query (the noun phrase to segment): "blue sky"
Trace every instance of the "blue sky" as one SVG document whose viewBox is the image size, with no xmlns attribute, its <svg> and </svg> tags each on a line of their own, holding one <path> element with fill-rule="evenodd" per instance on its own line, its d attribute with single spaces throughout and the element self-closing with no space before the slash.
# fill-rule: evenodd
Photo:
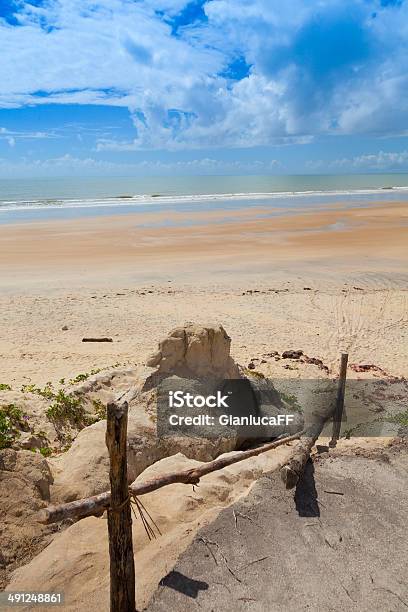
<svg viewBox="0 0 408 612">
<path fill-rule="evenodd" d="M 408 0 L 122 0 L 0 0 L 0 176 L 207 174 L 256 174 L 408 171 Z"/>
</svg>

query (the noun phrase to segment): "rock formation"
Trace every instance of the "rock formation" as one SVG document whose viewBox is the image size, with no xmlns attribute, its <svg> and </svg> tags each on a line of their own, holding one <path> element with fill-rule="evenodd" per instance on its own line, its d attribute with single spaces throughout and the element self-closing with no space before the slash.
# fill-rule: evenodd
<svg viewBox="0 0 408 612">
<path fill-rule="evenodd" d="M 240 376 L 238 367 L 230 355 L 231 339 L 221 325 L 209 325 L 203 326 L 188 322 L 185 326 L 176 328 L 170 332 L 168 336 L 159 343 L 159 349 L 147 361 L 148 366 L 156 368 L 159 373 L 179 375 L 185 377 L 200 379 L 205 377 L 222 379 L 239 378 Z"/>
<path fill-rule="evenodd" d="M 10 568 L 23 562 L 27 562 L 38 552 L 43 548 L 54 528 L 40 525 L 33 518 L 34 514 L 49 503 L 52 478 L 50 470 L 46 460 L 41 455 L 25 450 L 18 451 L 11 449 L 2 449 L 0 453 L 0 513 L 1 517 L 0 536 L 1 541 L 0 564 L 0 588 L 5 585 L 7 578 L 6 567 Z"/>
<path fill-rule="evenodd" d="M 159 351 L 149 358 L 146 367 L 140 367 L 132 371 L 101 373 L 89 379 L 74 390 L 76 394 L 82 393 L 91 394 L 93 398 L 101 398 L 105 404 L 121 391 L 132 388 L 133 397 L 129 405 L 128 432 L 128 449 L 129 477 L 132 481 L 146 468 L 164 457 L 180 452 L 189 457 L 202 461 L 208 461 L 223 453 L 235 448 L 237 439 L 233 436 L 225 437 L 219 436 L 208 439 L 204 437 L 173 436 L 169 438 L 158 436 L 156 427 L 158 390 L 165 389 L 168 384 L 196 393 L 198 388 L 205 394 L 226 379 L 241 378 L 239 367 L 230 356 L 231 339 L 221 325 L 201 326 L 189 323 L 184 326 L 175 329 L 159 343 Z M 108 456 L 105 441 L 105 421 L 101 421 L 82 430 L 67 452 L 50 460 L 55 478 L 52 494 L 53 501 L 67 501 L 99 493 L 109 488 L 108 473 Z"/>
</svg>

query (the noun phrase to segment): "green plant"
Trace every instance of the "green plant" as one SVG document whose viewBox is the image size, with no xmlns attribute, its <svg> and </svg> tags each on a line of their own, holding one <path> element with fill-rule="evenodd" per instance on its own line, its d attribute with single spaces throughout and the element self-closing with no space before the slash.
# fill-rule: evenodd
<svg viewBox="0 0 408 612">
<path fill-rule="evenodd" d="M 53 395 L 53 402 L 46 412 L 47 417 L 52 421 L 56 422 L 67 421 L 72 424 L 78 426 L 88 425 L 82 398 L 75 397 L 74 395 L 68 394 L 61 388 L 57 393 Z"/>
<path fill-rule="evenodd" d="M 2 449 L 10 447 L 20 435 L 20 430 L 24 430 L 27 429 L 26 419 L 28 418 L 19 407 L 14 404 L 2 405 L 0 411 L 0 449 Z"/>
<path fill-rule="evenodd" d="M 94 410 L 98 418 L 98 420 L 101 420 L 106 419 L 106 405 L 99 399 L 93 399 L 92 402 Z"/>
<path fill-rule="evenodd" d="M 302 409 L 298 402 L 297 398 L 295 395 L 291 394 L 287 394 L 283 392 L 280 392 L 280 396 L 283 401 L 288 404 L 295 411 L 301 413 Z"/>
<path fill-rule="evenodd" d="M 52 449 L 48 447 L 42 447 L 39 449 L 42 456 L 45 457 L 49 457 L 52 453 Z"/>
<path fill-rule="evenodd" d="M 406 410 L 406 411 L 398 413 L 394 415 L 387 418 L 388 423 L 389 422 L 398 424 L 404 427 L 408 427 L 408 410 Z"/>
<path fill-rule="evenodd" d="M 91 376 L 97 374 L 101 371 L 101 368 L 94 368 L 88 373 L 81 373 L 77 375 L 77 376 L 69 380 L 69 384 L 72 385 L 82 382 L 86 380 Z"/>
<path fill-rule="evenodd" d="M 61 448 L 62 452 L 65 452 L 70 449 L 71 446 L 73 441 L 73 437 L 69 434 L 65 434 L 62 441 L 64 442 L 64 446 Z"/>
<path fill-rule="evenodd" d="M 5 391 L 12 390 L 12 387 L 8 384 L 4 383 L 0 383 L 0 391 Z"/>
<path fill-rule="evenodd" d="M 26 384 L 21 387 L 21 393 L 31 393 L 36 394 L 47 399 L 52 399 L 54 396 L 54 390 L 53 386 L 51 382 L 47 382 L 43 388 L 38 387 L 34 384 Z"/>
</svg>

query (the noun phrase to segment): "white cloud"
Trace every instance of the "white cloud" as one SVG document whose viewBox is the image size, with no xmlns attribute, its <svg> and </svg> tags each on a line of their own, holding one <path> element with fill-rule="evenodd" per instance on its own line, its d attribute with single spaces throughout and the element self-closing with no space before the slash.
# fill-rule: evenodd
<svg viewBox="0 0 408 612">
<path fill-rule="evenodd" d="M 335 160 L 331 163 L 332 167 L 349 169 L 352 168 L 362 170 L 408 170 L 408 151 L 404 150 L 399 152 L 389 152 L 379 151 L 378 153 L 366 154 L 349 158 L 343 158 Z"/>
<path fill-rule="evenodd" d="M 250 174 L 268 173 L 275 170 L 281 166 L 279 161 L 272 159 L 266 161 L 256 160 L 248 162 L 237 160 L 227 161 L 210 158 L 200 158 L 184 161 L 165 162 L 161 161 L 144 161 L 136 163 L 117 163 L 95 159 L 91 157 L 81 158 L 75 157 L 69 154 L 65 154 L 60 156 L 43 160 L 23 159 L 17 162 L 10 162 L 0 158 L 0 177 L 11 177 L 62 176 L 60 174 L 77 176 L 86 174 L 88 176 L 147 176 L 185 174 L 197 175 Z"/>
<path fill-rule="evenodd" d="M 204 4 L 207 21 L 185 26 L 176 37 L 172 33 L 171 20 L 188 4 L 188 0 L 49 0 L 40 7 L 21 2 L 25 9 L 18 12 L 19 27 L 13 27 L 0 19 L 2 58 L 0 65 L 0 106 L 4 108 L 54 103 L 63 104 L 100 104 L 128 107 L 133 119 L 136 135 L 128 141 L 99 139 L 98 150 L 172 149 L 210 147 L 241 147 L 309 141 L 316 134 L 399 134 L 408 128 L 408 2 L 399 7 L 381 8 L 380 0 L 316 0 L 306 3 L 300 0 L 285 3 L 268 0 L 213 0 Z M 227 67 L 241 56 L 251 67 L 247 77 L 235 81 L 222 75 Z M 344 29 L 342 42 L 337 53 L 335 28 L 337 23 Z M 313 35 L 316 22 L 320 36 Z"/>
<path fill-rule="evenodd" d="M 43 139 L 54 138 L 58 136 L 54 132 L 34 131 L 26 131 L 10 130 L 1 126 L 0 131 L 0 139 L 5 138 L 8 142 L 13 141 L 13 146 L 17 139 Z"/>
</svg>

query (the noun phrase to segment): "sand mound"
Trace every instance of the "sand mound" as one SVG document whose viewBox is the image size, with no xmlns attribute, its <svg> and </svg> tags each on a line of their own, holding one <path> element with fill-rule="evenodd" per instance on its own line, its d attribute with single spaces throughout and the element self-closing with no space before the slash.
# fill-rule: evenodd
<svg viewBox="0 0 408 612">
<path fill-rule="evenodd" d="M 240 378 L 238 367 L 230 356 L 231 339 L 221 325 L 213 325 L 203 326 L 188 322 L 185 326 L 176 328 L 170 332 L 168 336 L 159 343 L 159 350 L 150 357 L 147 362 L 148 366 L 157 368 L 159 373 L 170 373 L 184 377 L 196 378 L 211 377 L 222 379 Z"/>
</svg>

